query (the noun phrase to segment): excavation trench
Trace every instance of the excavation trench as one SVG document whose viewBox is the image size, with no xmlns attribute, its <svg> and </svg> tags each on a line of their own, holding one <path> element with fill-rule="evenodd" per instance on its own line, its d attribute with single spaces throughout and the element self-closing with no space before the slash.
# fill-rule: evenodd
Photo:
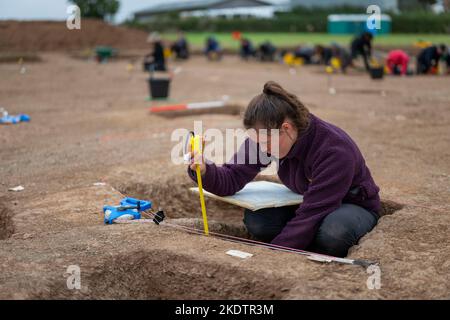
<svg viewBox="0 0 450 320">
<path fill-rule="evenodd" d="M 203 226 L 198 195 L 191 193 L 188 189 L 194 184 L 189 180 L 174 175 L 170 175 L 167 179 L 156 184 L 150 183 L 138 182 L 116 185 L 119 191 L 129 196 L 145 199 L 150 199 L 155 202 L 155 207 L 159 206 L 163 209 L 171 223 L 197 229 L 198 230 L 203 230 Z M 206 199 L 206 205 L 210 231 L 226 235 L 248 239 L 253 239 L 243 224 L 243 213 L 244 209 L 213 199 Z M 381 217 L 392 214 L 403 208 L 403 205 L 389 200 L 381 200 L 382 207 L 380 213 Z M 371 232 L 377 231 L 375 227 Z M 269 179 L 275 182 L 276 179 Z"/>
<path fill-rule="evenodd" d="M 11 210 L 6 206 L 2 203 L 0 201 L 0 240 L 3 240 L 8 238 L 13 234 L 15 229 L 13 221 L 13 214 Z"/>
<path fill-rule="evenodd" d="M 186 218 L 194 218 L 201 217 L 200 205 L 198 196 L 189 191 L 189 188 L 196 185 L 187 177 L 187 173 L 183 170 L 165 172 L 163 174 L 147 179 L 128 173 L 110 180 L 112 186 L 123 194 L 127 196 L 143 199 L 151 200 L 155 209 L 162 208 L 169 219 Z M 221 221 L 228 223 L 241 223 L 243 218 L 243 209 L 223 202 L 207 198 L 206 203 L 208 218 L 212 220 Z"/>
<path fill-rule="evenodd" d="M 50 299 L 61 298 L 96 299 L 281 299 L 291 288 L 289 281 L 263 272 L 250 271 L 239 265 L 234 266 L 229 264 L 208 262 L 200 260 L 196 257 L 158 249 L 132 252 L 125 254 L 120 254 L 102 261 L 101 265 L 96 265 L 92 272 L 84 272 L 83 281 L 81 290 L 68 290 L 64 283 L 58 281 L 47 291 L 37 294 L 37 298 Z"/>
<path fill-rule="evenodd" d="M 93 299 L 282 299 L 288 295 L 292 287 L 292 279 L 277 276 L 270 272 L 258 272 L 246 267 L 246 263 L 227 263 L 209 259 L 202 255 L 195 255 L 191 253 L 179 252 L 175 249 L 166 250 L 150 246 L 148 249 L 108 255 L 84 261 L 82 290 L 67 290 L 65 281 L 50 282 L 49 288 L 37 293 L 35 298 L 52 299 L 58 298 Z M 167 221 L 174 224 L 202 230 L 203 225 L 198 207 L 198 197 L 187 190 L 192 185 L 190 181 L 173 175 L 165 180 L 156 183 L 135 182 L 124 185 L 117 183 L 113 186 L 126 195 L 155 201 L 154 206 L 163 206 L 167 213 Z M 208 201 L 207 207 L 210 220 L 210 231 L 246 239 L 251 238 L 242 222 L 242 209 L 229 206 L 217 201 Z M 402 208 L 400 204 L 390 201 L 383 201 L 382 215 L 389 215 Z"/>
</svg>

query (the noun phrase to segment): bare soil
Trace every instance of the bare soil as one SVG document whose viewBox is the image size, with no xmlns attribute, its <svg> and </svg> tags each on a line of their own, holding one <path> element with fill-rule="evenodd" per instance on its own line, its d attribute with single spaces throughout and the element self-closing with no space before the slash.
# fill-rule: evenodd
<svg viewBox="0 0 450 320">
<path fill-rule="evenodd" d="M 148 102 L 147 76 L 138 62 L 130 72 L 126 60 L 101 64 L 72 58 L 66 54 L 45 52 L 41 63 L 29 64 L 24 75 L 17 64 L 0 64 L 0 102 L 11 114 L 26 113 L 31 116 L 31 123 L 0 127 L 0 299 L 67 298 L 73 299 L 120 298 L 179 299 L 183 298 L 284 299 L 320 298 L 409 299 L 450 299 L 450 293 L 450 77 L 425 76 L 401 78 L 389 77 L 381 81 L 372 81 L 366 74 L 332 75 L 332 82 L 338 94 L 329 96 L 326 76 L 320 67 L 302 67 L 293 75 L 286 66 L 242 61 L 235 57 L 226 57 L 219 63 L 206 62 L 202 57 L 196 57 L 185 63 L 171 62 L 171 68 L 182 67 L 172 80 L 170 101 L 164 102 Z M 149 113 L 148 108 L 154 104 L 196 102 L 220 99 L 224 95 L 229 95 L 234 105 L 245 106 L 267 80 L 275 80 L 299 96 L 312 112 L 346 130 L 358 143 L 379 186 L 386 210 L 378 225 L 350 251 L 349 257 L 380 261 L 382 289 L 369 291 L 366 284 L 368 275 L 362 267 L 317 263 L 295 254 L 278 252 L 196 235 L 152 224 L 104 226 L 102 208 L 106 204 L 116 204 L 125 195 L 152 200 L 155 207 L 163 207 L 170 221 L 182 224 L 197 224 L 200 217 L 198 198 L 187 190 L 193 184 L 187 176 L 185 167 L 173 165 L 170 160 L 172 130 L 179 128 L 192 129 L 194 120 L 203 120 L 204 128 L 241 128 L 240 114 L 204 114 L 164 117 Z M 207 207 L 212 228 L 226 233 L 245 236 L 241 209 L 208 200 Z M 66 269 L 70 264 L 81 267 L 81 290 L 68 290 Z M 254 253 L 253 257 L 243 260 L 224 254 L 229 248 Z M 14 193 L 7 189 L 22 184 L 26 190 Z M 107 185 L 93 186 L 100 181 Z"/>
<path fill-rule="evenodd" d="M 146 41 L 148 33 L 140 30 L 111 25 L 100 20 L 90 19 L 82 19 L 81 24 L 81 29 L 68 29 L 66 25 L 66 21 L 18 21 L 8 20 L 0 21 L 0 51 L 61 51 L 91 49 L 96 46 L 110 46 L 120 49 L 141 49 L 149 47 Z"/>
</svg>

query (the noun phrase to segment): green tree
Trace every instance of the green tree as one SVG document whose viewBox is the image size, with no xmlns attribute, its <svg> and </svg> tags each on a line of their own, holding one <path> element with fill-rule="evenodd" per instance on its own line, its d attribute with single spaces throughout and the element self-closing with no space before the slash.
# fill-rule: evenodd
<svg viewBox="0 0 450 320">
<path fill-rule="evenodd" d="M 120 4 L 118 0 L 68 0 L 80 8 L 81 14 L 82 17 L 91 18 L 104 19 L 109 16 L 113 16 L 119 10 Z"/>
<path fill-rule="evenodd" d="M 398 4 L 400 9 L 400 10 L 407 11 L 428 10 L 429 10 L 431 6 L 435 4 L 438 1 L 434 0 L 399 0 Z"/>
<path fill-rule="evenodd" d="M 419 0 L 420 3 L 425 7 L 427 7 L 433 5 L 438 1 L 435 0 Z"/>
</svg>

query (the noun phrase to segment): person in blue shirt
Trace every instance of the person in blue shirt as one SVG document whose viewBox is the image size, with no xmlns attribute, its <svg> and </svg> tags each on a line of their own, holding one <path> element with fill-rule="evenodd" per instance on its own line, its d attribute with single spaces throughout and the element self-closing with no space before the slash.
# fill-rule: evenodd
<svg viewBox="0 0 450 320">
<path fill-rule="evenodd" d="M 213 36 L 207 38 L 206 43 L 205 50 L 204 52 L 208 59 L 211 60 L 220 60 L 222 53 L 222 51 L 219 43 Z"/>
</svg>

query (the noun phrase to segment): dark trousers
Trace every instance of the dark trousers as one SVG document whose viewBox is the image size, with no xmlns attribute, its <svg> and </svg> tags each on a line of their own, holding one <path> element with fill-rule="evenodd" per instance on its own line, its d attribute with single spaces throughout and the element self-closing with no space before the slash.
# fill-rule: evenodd
<svg viewBox="0 0 450 320">
<path fill-rule="evenodd" d="M 376 224 L 378 219 L 376 215 L 357 205 L 344 203 L 339 208 L 332 212 L 324 218 L 311 245 L 307 250 L 319 253 L 340 257 L 344 257 L 347 255 L 349 248 L 356 244 L 360 238 L 370 231 Z M 295 215 L 295 211 L 299 206 L 287 206 L 289 207 L 269 208 L 253 211 L 246 209 L 244 215 L 244 222 L 248 231 L 255 239 L 265 242 L 269 242 L 279 234 L 290 219 L 291 220 Z"/>
<path fill-rule="evenodd" d="M 431 66 L 431 63 L 427 63 L 423 61 L 417 60 L 416 69 L 416 73 L 419 74 L 426 74 L 429 70 Z"/>
<path fill-rule="evenodd" d="M 361 55 L 363 59 L 364 65 L 366 70 L 368 71 L 370 70 L 370 66 L 369 62 L 370 56 L 365 50 L 354 48 L 352 48 L 352 50 L 351 54 L 352 60 L 356 59 L 359 55 Z"/>
</svg>

